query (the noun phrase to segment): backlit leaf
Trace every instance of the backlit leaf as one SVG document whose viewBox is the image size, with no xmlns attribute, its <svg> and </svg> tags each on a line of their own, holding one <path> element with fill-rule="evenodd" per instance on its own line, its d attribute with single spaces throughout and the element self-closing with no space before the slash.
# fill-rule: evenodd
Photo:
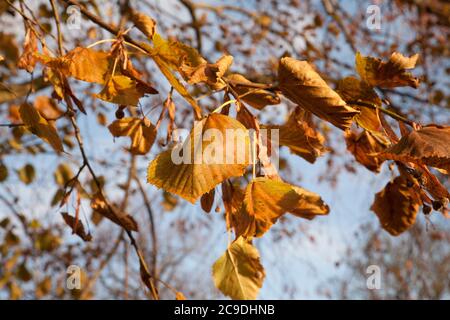
<svg viewBox="0 0 450 320">
<path fill-rule="evenodd" d="M 108 81 L 103 89 L 100 93 L 94 96 L 105 101 L 120 105 L 127 105 L 136 106 L 141 98 L 147 93 L 152 94 L 154 93 L 154 89 L 143 84 L 126 76 L 120 75 L 115 75 Z"/>
<path fill-rule="evenodd" d="M 130 152 L 134 154 L 141 155 L 148 153 L 150 149 L 154 142 L 156 135 L 156 128 L 146 119 L 134 118 L 129 117 L 116 120 L 108 126 L 108 128 L 114 137 L 126 136 L 130 137 L 131 141 Z"/>
<path fill-rule="evenodd" d="M 251 244 L 246 242 L 241 236 L 229 246 L 225 252 L 214 264 L 212 269 L 214 282 L 217 288 L 224 294 L 234 299 L 245 300 L 256 299 L 265 277 L 265 272 L 263 267 L 260 262 L 260 257 L 256 248 Z"/>
</svg>

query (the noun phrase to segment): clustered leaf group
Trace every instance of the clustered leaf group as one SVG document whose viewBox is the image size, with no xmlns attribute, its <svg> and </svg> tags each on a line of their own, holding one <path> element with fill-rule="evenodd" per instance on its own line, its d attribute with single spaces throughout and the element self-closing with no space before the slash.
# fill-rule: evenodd
<svg viewBox="0 0 450 320">
<path fill-rule="evenodd" d="M 445 213 L 450 195 L 429 168 L 436 168 L 447 175 L 450 169 L 450 128 L 433 125 L 425 126 L 414 124 L 409 129 L 402 123 L 398 123 L 403 137 L 399 138 L 384 116 L 385 111 L 376 90 L 403 86 L 418 87 L 420 80 L 407 71 L 415 67 L 419 55 L 408 57 L 394 52 L 387 62 L 376 58 L 356 55 L 356 68 L 359 78 L 352 76 L 340 80 L 334 91 L 309 62 L 287 57 L 279 59 L 277 85 L 255 83 L 236 73 L 230 73 L 233 57 L 226 54 L 213 63 L 209 62 L 193 48 L 175 40 L 166 40 L 156 32 L 156 21 L 140 13 L 133 13 L 132 22 L 149 40 L 139 44 L 142 51 L 151 58 L 170 84 L 193 108 L 196 123 L 186 140 L 160 153 L 149 163 L 146 181 L 164 190 L 164 199 L 169 209 L 176 205 L 175 194 L 192 203 L 201 198 L 201 206 L 208 213 L 215 203 L 216 189 L 220 187 L 227 230 L 235 232 L 235 239 L 213 266 L 214 283 L 223 293 L 234 299 L 255 299 L 263 283 L 265 273 L 257 250 L 252 243 L 253 238 L 262 236 L 285 214 L 307 219 L 329 214 L 330 210 L 319 195 L 282 180 L 274 168 L 258 154 L 256 160 L 251 153 L 245 154 L 243 163 L 212 164 L 195 161 L 194 143 L 196 136 L 212 128 L 225 135 L 227 129 L 242 130 L 255 129 L 257 139 L 245 139 L 245 150 L 269 150 L 270 146 L 262 142 L 258 135 L 261 129 L 279 129 L 279 143 L 311 163 L 328 151 L 324 136 L 317 130 L 315 116 L 344 131 L 348 150 L 353 154 L 356 161 L 375 173 L 379 172 L 383 161 L 394 160 L 399 174 L 378 193 L 371 208 L 377 215 L 383 228 L 394 236 L 402 233 L 414 224 L 420 206 L 431 207 Z M 146 155 L 157 137 L 160 119 L 155 126 L 144 116 L 131 112 L 131 117 L 123 117 L 122 110 L 130 106 L 137 106 L 141 97 L 158 92 L 133 66 L 128 56 L 127 45 L 120 34 L 109 51 L 78 47 L 62 56 L 54 57 L 44 46 L 42 54 L 37 51 L 35 34 L 28 29 L 20 66 L 30 71 L 38 61 L 43 64 L 46 77 L 54 89 L 56 98 L 76 105 L 81 112 L 87 111 L 69 88 L 68 77 L 101 85 L 101 91 L 91 96 L 120 106 L 119 116 L 108 127 L 113 137 L 129 137 L 131 141 L 128 151 L 135 155 Z M 20 118 L 28 130 L 46 142 L 57 152 L 64 151 L 54 120 L 50 120 L 38 106 L 25 103 L 18 110 Z M 205 114 L 184 83 L 191 85 L 203 84 L 213 91 L 223 91 L 226 101 L 230 95 L 235 99 L 214 112 Z M 92 210 L 130 231 L 138 231 L 138 226 L 132 216 L 107 203 L 101 193 L 97 192 L 91 199 Z M 296 105 L 283 125 L 260 124 L 252 109 L 263 110 L 266 106 L 280 104 L 283 96 Z M 169 140 L 174 129 L 175 107 L 171 92 L 163 107 L 162 119 L 166 110 L 170 123 L 167 134 Z M 91 238 L 75 218 L 64 214 L 64 219 L 76 234 L 86 240 Z M 192 151 L 188 163 L 175 164 L 171 156 L 176 148 Z M 249 172 L 249 166 L 259 162 L 263 169 L 249 178 L 246 186 L 242 185 Z M 236 106 L 236 118 L 229 114 L 231 102 Z M 203 153 L 211 142 L 201 141 Z M 238 157 L 236 148 L 232 157 Z"/>
</svg>

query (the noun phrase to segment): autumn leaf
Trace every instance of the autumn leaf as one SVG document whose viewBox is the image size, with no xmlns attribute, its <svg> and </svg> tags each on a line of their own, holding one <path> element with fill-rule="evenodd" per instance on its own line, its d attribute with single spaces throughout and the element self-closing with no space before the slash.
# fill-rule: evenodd
<svg viewBox="0 0 450 320">
<path fill-rule="evenodd" d="M 318 195 L 279 180 L 273 180 L 263 177 L 252 179 L 248 185 L 245 192 L 244 201 L 240 210 L 237 214 L 237 223 L 235 226 L 235 231 L 238 236 L 242 235 L 245 237 L 261 237 L 281 216 L 287 212 L 292 213 L 297 216 L 310 218 L 313 215 L 325 215 L 329 213 L 329 208 Z"/>
<path fill-rule="evenodd" d="M 265 277 L 265 272 L 263 267 L 260 262 L 260 257 L 256 248 L 241 237 L 240 237 L 229 246 L 225 252 L 214 264 L 212 270 L 214 282 L 217 288 L 224 294 L 234 299 L 245 300 L 252 300 L 256 299 Z"/>
<path fill-rule="evenodd" d="M 36 109 L 45 119 L 49 120 L 56 119 L 62 116 L 64 114 L 63 113 L 60 109 L 57 104 L 54 100 L 47 96 L 37 96 L 34 101 L 33 104 Z"/>
<path fill-rule="evenodd" d="M 130 153 L 138 155 L 143 155 L 149 152 L 150 149 L 153 144 L 156 137 L 156 129 L 147 118 L 143 119 L 129 117 L 116 120 L 108 126 L 108 128 L 114 137 L 128 136 L 131 140 Z"/>
<path fill-rule="evenodd" d="M 392 235 L 397 236 L 411 227 L 415 222 L 418 211 L 421 203 L 418 185 L 413 181 L 409 180 L 403 176 L 399 176 L 387 184 L 384 189 L 375 195 L 375 200 L 370 209 L 375 212 L 380 222 L 382 227 Z"/>
<path fill-rule="evenodd" d="M 233 88 L 240 97 L 240 99 L 254 108 L 261 110 L 268 105 L 275 105 L 280 103 L 281 101 L 278 95 L 267 90 L 255 88 L 247 87 L 241 84 L 260 85 L 250 81 L 243 76 L 239 74 L 229 74 L 226 78 L 233 86 Z"/>
<path fill-rule="evenodd" d="M 378 153 L 382 152 L 387 146 L 381 142 L 368 131 L 363 131 L 358 135 L 353 132 L 348 132 L 345 136 L 347 146 L 347 150 L 351 152 L 354 156 L 356 161 L 362 164 L 369 170 L 377 173 L 380 172 L 381 165 L 384 160 L 380 157 L 379 157 Z"/>
<path fill-rule="evenodd" d="M 183 144 L 160 154 L 150 163 L 147 173 L 147 181 L 152 184 L 169 192 L 174 193 L 193 203 L 202 195 L 212 189 L 227 178 L 243 175 L 250 158 L 249 153 L 249 141 L 247 129 L 236 120 L 224 115 L 213 113 L 203 120 L 196 123 L 189 136 Z M 206 141 L 204 135 L 207 131 L 218 134 L 210 141 Z M 225 139 L 227 129 L 236 134 L 233 139 Z M 171 154 L 178 155 L 182 151 L 183 155 L 177 160 L 181 163 L 175 164 Z M 235 142 L 232 150 L 227 143 Z"/>
<path fill-rule="evenodd" d="M 347 105 L 343 99 L 332 89 L 328 85 L 312 67 L 307 61 L 300 61 L 289 57 L 281 58 L 278 72 L 279 84 L 281 91 L 286 97 L 306 110 L 344 130 L 350 127 L 354 116 L 358 114 L 359 111 Z"/>
<path fill-rule="evenodd" d="M 355 59 L 356 69 L 362 80 L 363 80 L 372 86 L 377 86 L 385 88 L 408 86 L 415 88 L 419 87 L 419 79 L 415 77 L 409 72 L 405 71 L 414 68 L 419 57 L 418 53 L 410 57 L 406 57 L 397 52 L 393 53 L 387 62 L 384 62 L 380 59 L 368 56 L 363 56 L 357 51 Z"/>
<path fill-rule="evenodd" d="M 186 300 L 186 298 L 182 292 L 176 292 L 176 300 Z"/>
<path fill-rule="evenodd" d="M 54 178 L 57 185 L 61 186 L 65 186 L 65 185 L 74 175 L 69 165 L 65 163 L 60 163 L 54 173 Z"/>
<path fill-rule="evenodd" d="M 37 56 L 45 65 L 55 70 L 61 71 L 63 75 L 70 76 L 83 81 L 102 84 L 106 84 L 110 76 L 114 62 L 113 58 L 109 52 L 99 51 L 89 48 L 77 47 L 69 52 L 63 57 L 54 58 L 41 54 Z"/>
<path fill-rule="evenodd" d="M 323 143 L 324 143 L 324 137 L 318 132 L 306 121 L 306 117 L 302 114 L 302 110 L 300 108 L 296 108 L 290 115 L 287 122 L 283 125 L 280 126 L 276 125 L 271 125 L 263 127 L 269 130 L 275 129 L 279 129 L 279 145 L 288 147 L 291 152 L 300 156 L 309 162 L 312 163 L 327 150 Z"/>
<path fill-rule="evenodd" d="M 241 207 L 244 199 L 244 192 L 239 186 L 233 185 L 228 179 L 221 184 L 222 194 L 222 198 L 224 206 L 225 212 L 225 217 L 227 230 L 232 229 L 237 223 L 237 214 Z"/>
<path fill-rule="evenodd" d="M 210 63 L 204 62 L 196 66 L 192 66 L 186 63 L 182 63 L 180 67 L 179 66 L 179 71 L 183 78 L 190 84 L 205 83 L 209 85 L 212 89 L 216 90 L 221 88 L 225 86 L 225 85 L 221 78 L 225 73 L 231 65 L 233 61 L 233 57 L 229 55 L 224 55 L 214 63 Z"/>
<path fill-rule="evenodd" d="M 131 16 L 131 19 L 136 27 L 137 28 L 150 39 L 152 39 L 154 34 L 155 34 L 156 28 L 156 21 L 148 16 L 142 13 L 134 11 Z"/>
<path fill-rule="evenodd" d="M 379 116 L 377 108 L 381 108 L 382 102 L 373 88 L 365 82 L 353 77 L 346 77 L 338 82 L 337 90 L 336 91 L 342 98 L 345 102 L 355 109 L 361 112 L 355 116 L 354 119 L 358 125 L 374 134 L 384 133 L 382 125 Z M 356 104 L 356 102 L 364 103 L 373 106 L 374 108 L 367 107 Z"/>
<path fill-rule="evenodd" d="M 412 131 L 407 135 L 402 137 L 398 143 L 385 150 L 383 157 L 394 160 L 422 164 L 446 170 L 448 173 L 450 170 L 450 127 L 442 127 L 431 125 Z"/>
<path fill-rule="evenodd" d="M 36 172 L 34 166 L 30 164 L 27 164 L 17 171 L 20 180 L 27 185 L 33 182 L 35 178 L 36 174 Z"/>
<path fill-rule="evenodd" d="M 77 221 L 75 217 L 71 216 L 66 212 L 61 213 L 66 224 L 72 229 L 73 233 L 77 235 L 84 241 L 88 242 L 92 240 L 92 237 L 90 233 L 86 233 L 85 228 L 81 221 Z"/>
<path fill-rule="evenodd" d="M 27 103 L 23 103 L 19 109 L 20 116 L 27 129 L 34 134 L 46 142 L 51 145 L 56 152 L 63 152 L 63 146 L 55 127 L 51 124 L 44 118 L 40 114 L 34 107 Z"/>
<path fill-rule="evenodd" d="M 38 51 L 37 42 L 37 38 L 35 33 L 32 28 L 27 28 L 24 41 L 24 46 L 23 44 L 24 49 L 22 55 L 21 55 L 17 64 L 18 68 L 23 69 L 30 73 L 33 71 L 37 62 L 37 59 L 34 54 Z"/>
<path fill-rule="evenodd" d="M 201 196 L 201 206 L 204 211 L 208 213 L 210 212 L 212 207 L 214 203 L 215 193 L 215 189 L 213 189 Z"/>
<path fill-rule="evenodd" d="M 109 219 L 120 226 L 129 231 L 138 231 L 138 226 L 136 222 L 133 217 L 126 213 L 121 211 L 115 205 L 110 205 L 106 202 L 104 197 L 99 193 L 94 195 L 91 201 L 91 208 L 96 212 Z"/>
<path fill-rule="evenodd" d="M 100 93 L 95 95 L 96 97 L 108 102 L 120 105 L 127 105 L 136 106 L 141 98 L 147 93 L 153 94 L 155 92 L 153 90 L 126 76 L 120 75 L 115 75 L 108 81 L 103 89 Z"/>
</svg>

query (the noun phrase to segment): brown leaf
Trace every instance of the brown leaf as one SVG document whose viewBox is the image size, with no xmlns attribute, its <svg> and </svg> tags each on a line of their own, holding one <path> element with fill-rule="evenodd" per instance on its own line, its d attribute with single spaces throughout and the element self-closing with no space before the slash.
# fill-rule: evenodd
<svg viewBox="0 0 450 320">
<path fill-rule="evenodd" d="M 24 49 L 22 55 L 21 55 L 17 64 L 18 68 L 27 70 L 30 74 L 34 69 L 37 62 L 37 59 L 34 53 L 38 52 L 37 42 L 37 38 L 35 33 L 32 28 L 27 28 L 26 31 L 24 43 L 23 47 Z"/>
<path fill-rule="evenodd" d="M 90 233 L 86 233 L 84 226 L 81 221 L 76 221 L 76 217 L 70 216 L 67 212 L 63 212 L 61 213 L 66 224 L 72 229 L 73 233 L 78 235 L 81 239 L 87 242 L 91 241 L 92 237 Z"/>
<path fill-rule="evenodd" d="M 387 147 L 382 143 L 375 137 L 369 132 L 365 130 L 358 135 L 353 132 L 348 132 L 345 136 L 347 146 L 347 150 L 351 152 L 354 156 L 356 161 L 360 163 L 365 166 L 369 170 L 378 173 L 384 160 L 376 155 Z"/>
<path fill-rule="evenodd" d="M 372 86 L 377 86 L 385 88 L 408 86 L 415 88 L 419 87 L 419 80 L 406 70 L 414 68 L 420 55 L 416 54 L 410 57 L 406 57 L 399 53 L 395 52 L 392 54 L 387 63 L 377 58 L 362 56 L 358 51 L 355 59 L 356 61 L 356 69 L 362 80 L 363 80 Z"/>
<path fill-rule="evenodd" d="M 215 189 L 213 189 L 201 196 L 201 206 L 204 211 L 208 213 L 210 212 L 212 207 L 214 203 L 215 193 Z"/>
<path fill-rule="evenodd" d="M 114 137 L 128 136 L 131 140 L 130 153 L 138 155 L 143 155 L 149 152 L 151 147 L 153 144 L 156 137 L 156 128 L 146 119 L 134 118 L 129 117 L 116 120 L 108 126 L 109 130 Z"/>
<path fill-rule="evenodd" d="M 154 89 L 150 86 L 132 79 L 126 76 L 120 75 L 115 75 L 109 79 L 105 86 L 100 93 L 95 95 L 96 97 L 105 101 L 120 105 L 127 105 L 136 106 L 141 98 L 146 94 L 155 94 Z"/>
<path fill-rule="evenodd" d="M 417 184 L 403 176 L 399 176 L 387 184 L 384 189 L 375 195 L 375 200 L 370 209 L 377 215 L 382 227 L 392 235 L 397 236 L 411 227 L 415 222 L 418 211 L 421 203 L 420 199 L 419 188 Z"/>
<path fill-rule="evenodd" d="M 114 222 L 115 223 L 129 231 L 138 231 L 138 226 L 136 222 L 133 217 L 126 213 L 121 211 L 113 205 L 108 205 L 101 193 L 96 193 L 91 201 L 91 208 L 98 213 Z"/>
<path fill-rule="evenodd" d="M 290 115 L 287 122 L 283 125 L 279 126 L 275 125 L 264 126 L 268 129 L 279 129 L 279 145 L 288 147 L 291 152 L 300 156 L 309 162 L 312 163 L 327 150 L 323 143 L 324 143 L 324 137 L 318 132 L 306 121 L 306 117 L 304 116 L 301 108 L 296 108 Z"/>
<path fill-rule="evenodd" d="M 450 171 L 450 127 L 442 127 L 431 125 L 411 132 L 407 135 L 402 137 L 398 143 L 385 150 L 383 154 L 385 158 L 399 161 L 410 162 L 427 165 Z"/>
<path fill-rule="evenodd" d="M 212 64 L 205 62 L 199 65 L 193 67 L 188 64 L 184 63 L 179 67 L 180 73 L 183 77 L 189 84 L 206 83 L 215 90 L 225 86 L 221 78 L 225 73 L 231 65 L 233 61 L 233 57 L 229 55 L 223 55 L 216 63 Z"/>
<path fill-rule="evenodd" d="M 261 110 L 268 105 L 275 105 L 280 103 L 281 101 L 278 95 L 267 90 L 249 87 L 240 84 L 260 85 L 261 84 L 254 83 L 247 79 L 243 76 L 239 74 L 231 74 L 226 77 L 229 82 L 233 85 L 233 89 L 237 92 L 241 100 L 245 102 L 255 109 Z"/>
<path fill-rule="evenodd" d="M 54 100 L 47 96 L 37 96 L 34 101 L 33 104 L 34 106 L 38 111 L 45 119 L 50 120 L 55 119 L 61 116 L 63 113 Z"/>
<path fill-rule="evenodd" d="M 278 76 L 282 93 L 292 101 L 308 111 L 323 119 L 344 130 L 350 127 L 354 116 L 358 114 L 359 111 L 347 105 L 343 99 L 333 90 L 326 83 L 307 61 L 300 61 L 289 57 L 281 58 L 278 72 Z"/>
<path fill-rule="evenodd" d="M 233 185 L 228 179 L 222 183 L 222 198 L 225 210 L 225 218 L 226 222 L 227 230 L 234 228 L 237 226 L 236 216 L 239 210 L 242 205 L 244 198 L 244 192 L 239 186 Z"/>
</svg>

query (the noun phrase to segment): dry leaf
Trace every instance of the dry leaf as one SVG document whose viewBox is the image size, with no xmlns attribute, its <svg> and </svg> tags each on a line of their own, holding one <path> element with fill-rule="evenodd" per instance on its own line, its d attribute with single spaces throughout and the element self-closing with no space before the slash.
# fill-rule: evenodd
<svg viewBox="0 0 450 320">
<path fill-rule="evenodd" d="M 113 205 L 108 205 L 105 200 L 103 196 L 98 192 L 91 200 L 91 208 L 98 213 L 114 222 L 115 223 L 129 231 L 138 231 L 138 226 L 136 222 L 132 216 L 121 211 Z"/>
<path fill-rule="evenodd" d="M 156 28 L 156 21 L 148 16 L 142 13 L 138 12 L 133 12 L 131 16 L 131 19 L 137 28 L 150 39 L 152 39 L 154 34 L 155 34 Z"/>
<path fill-rule="evenodd" d="M 375 212 L 380 222 L 382 227 L 392 235 L 397 236 L 411 227 L 415 222 L 418 211 L 421 203 L 420 199 L 419 188 L 417 184 L 403 176 L 398 176 L 393 181 L 388 183 L 382 191 L 378 192 L 375 196 L 375 200 L 370 209 Z"/>
<path fill-rule="evenodd" d="M 73 233 L 78 235 L 81 239 L 87 242 L 91 241 L 92 237 L 90 233 L 86 233 L 84 226 L 81 221 L 76 221 L 76 218 L 71 216 L 66 212 L 61 213 L 66 224 L 72 229 Z"/>
<path fill-rule="evenodd" d="M 176 292 L 176 300 L 186 300 L 186 298 L 182 292 Z"/>
<path fill-rule="evenodd" d="M 204 211 L 208 213 L 210 212 L 212 207 L 214 203 L 215 193 L 215 189 L 213 189 L 201 196 L 201 206 Z"/>
<path fill-rule="evenodd" d="M 410 162 L 427 165 L 443 169 L 449 171 L 450 169 L 450 127 L 440 127 L 431 125 L 411 132 L 407 135 L 402 137 L 398 143 L 385 150 L 383 154 L 385 158 L 399 161 Z"/>
<path fill-rule="evenodd" d="M 249 144 L 248 133 L 245 127 L 236 120 L 224 115 L 213 113 L 203 120 L 196 123 L 189 136 L 182 145 L 178 145 L 173 149 L 160 153 L 150 164 L 148 168 L 147 181 L 152 184 L 169 192 L 174 193 L 193 203 L 202 195 L 212 189 L 218 184 L 230 177 L 243 175 L 250 158 L 249 153 Z M 227 151 L 226 143 L 231 143 L 230 139 L 225 138 L 227 129 L 237 134 L 234 143 L 235 148 Z M 208 141 L 203 132 L 208 131 L 212 134 L 216 130 L 223 137 L 223 141 Z M 176 164 L 172 158 L 172 153 L 179 157 Z M 232 157 L 235 161 L 229 161 Z M 183 155 L 179 156 L 182 150 Z M 241 146 L 238 151 L 237 146 Z"/>
<path fill-rule="evenodd" d="M 56 119 L 62 116 L 63 113 L 60 109 L 57 104 L 54 100 L 47 96 L 37 96 L 34 101 L 33 104 L 34 106 L 43 117 L 48 120 Z"/>
<path fill-rule="evenodd" d="M 63 152 L 63 146 L 61 141 L 58 135 L 56 128 L 52 125 L 44 118 L 40 114 L 34 107 L 27 103 L 24 103 L 20 106 L 19 111 L 22 121 L 31 132 L 43 140 L 51 145 L 56 152 Z"/>
<path fill-rule="evenodd" d="M 363 80 L 372 86 L 377 86 L 385 88 L 408 86 L 415 88 L 419 87 L 419 80 L 406 70 L 414 68 L 419 57 L 418 53 L 410 57 L 406 57 L 399 53 L 395 52 L 392 54 L 387 63 L 377 58 L 363 56 L 357 51 L 355 61 L 356 69 L 362 80 Z"/>
<path fill-rule="evenodd" d="M 281 58 L 278 73 L 280 88 L 283 94 L 292 101 L 308 111 L 342 129 L 346 129 L 350 127 L 353 117 L 360 112 L 347 105 L 337 93 L 333 91 L 307 61 L 300 61 L 289 57 Z"/>
<path fill-rule="evenodd" d="M 153 144 L 156 137 L 156 128 L 147 119 L 143 119 L 127 117 L 128 118 L 124 118 L 116 120 L 108 126 L 108 128 L 114 137 L 128 136 L 131 140 L 130 153 L 138 155 L 143 155 L 149 152 L 150 149 Z"/>
<path fill-rule="evenodd" d="M 278 180 L 273 180 L 261 177 L 252 180 L 248 185 L 245 192 L 244 202 L 240 210 L 237 214 L 237 224 L 235 227 L 235 231 L 238 236 L 242 235 L 245 237 L 260 237 L 277 221 L 279 217 L 288 212 L 294 213 L 294 215 L 302 217 L 305 215 L 309 218 L 313 215 L 325 215 L 329 213 L 329 208 L 318 195 L 303 189 Z"/>
<path fill-rule="evenodd" d="M 256 299 L 260 288 L 261 288 L 265 277 L 265 271 L 259 260 L 259 253 L 255 247 L 240 237 L 229 246 L 226 251 L 213 265 L 213 277 L 216 287 L 224 294 L 234 299 L 245 300 Z"/>
<path fill-rule="evenodd" d="M 227 80 L 233 85 L 233 89 L 237 92 L 240 97 L 240 99 L 248 104 L 252 107 L 261 110 L 268 105 L 275 105 L 280 103 L 281 101 L 278 95 L 267 90 L 248 87 L 237 84 L 239 83 L 243 83 L 255 85 L 260 85 L 250 81 L 243 76 L 239 74 L 232 74 L 227 76 Z"/>
<path fill-rule="evenodd" d="M 353 132 L 348 132 L 345 136 L 347 146 L 347 150 L 351 152 L 354 156 L 356 161 L 360 163 L 365 166 L 369 170 L 378 173 L 384 160 L 378 156 L 378 153 L 383 151 L 387 146 L 378 140 L 369 132 L 365 130 L 358 135 Z"/>
<path fill-rule="evenodd" d="M 37 62 L 37 58 L 35 57 L 35 53 L 38 52 L 37 42 L 37 38 L 35 33 L 32 28 L 27 28 L 25 36 L 24 45 L 23 44 L 24 49 L 22 55 L 21 55 L 17 64 L 18 68 L 27 70 L 30 74 L 34 69 Z"/>
<path fill-rule="evenodd" d="M 238 186 L 233 185 L 228 179 L 222 183 L 222 198 L 225 210 L 225 217 L 227 230 L 231 229 L 237 225 L 236 216 L 239 210 L 242 205 L 244 198 L 244 193 L 242 189 Z"/>
<path fill-rule="evenodd" d="M 300 108 L 296 108 L 291 114 L 285 124 L 281 126 L 273 125 L 263 127 L 269 129 L 279 129 L 279 145 L 288 147 L 291 152 L 300 156 L 309 162 L 312 163 L 327 150 L 323 143 L 324 143 L 324 137 L 311 126 L 308 123 L 305 118 L 301 115 L 302 111 Z"/>
<path fill-rule="evenodd" d="M 195 84 L 204 82 L 209 85 L 212 89 L 216 90 L 221 88 L 225 85 L 221 79 L 221 78 L 225 73 L 231 65 L 233 61 L 233 57 L 229 55 L 223 55 L 217 62 L 212 64 L 205 62 L 201 64 L 196 66 L 192 66 L 184 62 L 179 68 L 180 73 L 186 81 L 190 84 Z"/>
</svg>

